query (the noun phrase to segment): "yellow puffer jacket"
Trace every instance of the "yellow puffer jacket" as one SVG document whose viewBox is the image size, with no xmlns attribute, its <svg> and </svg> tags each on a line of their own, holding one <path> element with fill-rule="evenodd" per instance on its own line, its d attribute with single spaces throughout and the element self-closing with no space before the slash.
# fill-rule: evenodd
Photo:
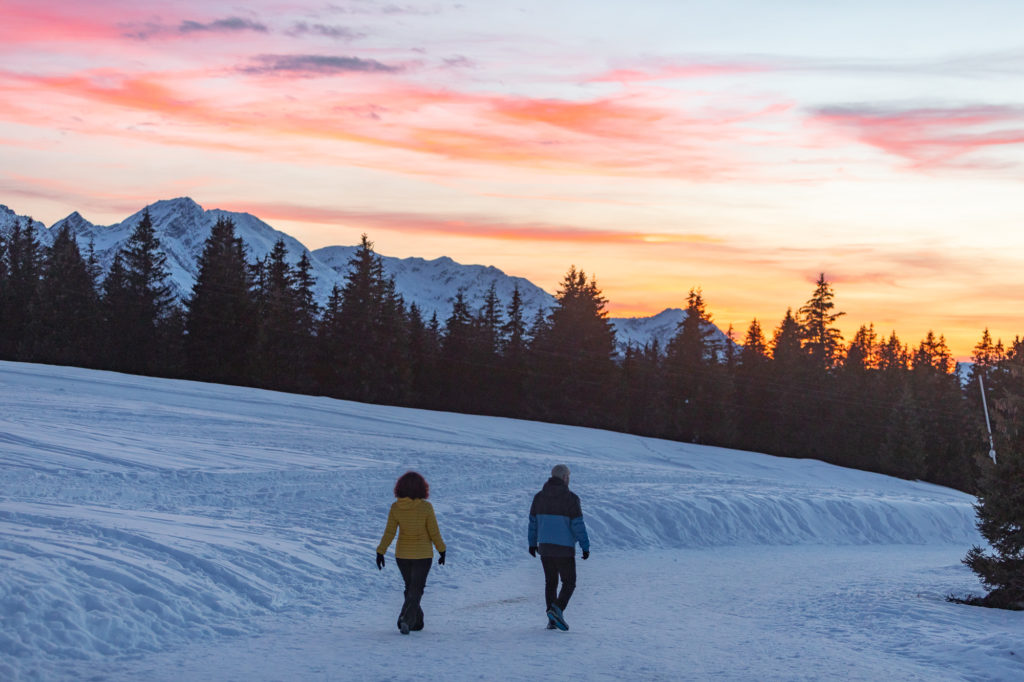
<svg viewBox="0 0 1024 682">
<path fill-rule="evenodd" d="M 446 551 L 446 546 L 439 531 L 433 507 L 427 500 L 421 499 L 399 498 L 391 505 L 385 531 L 377 550 L 381 554 L 385 554 L 398 530 L 398 539 L 395 550 L 395 557 L 406 559 L 433 558 L 432 543 L 440 553 Z"/>
</svg>

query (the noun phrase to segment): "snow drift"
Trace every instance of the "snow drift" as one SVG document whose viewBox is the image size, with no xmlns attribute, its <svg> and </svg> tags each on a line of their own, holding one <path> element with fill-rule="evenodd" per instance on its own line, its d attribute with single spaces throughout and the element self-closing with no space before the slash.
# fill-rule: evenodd
<svg viewBox="0 0 1024 682">
<path fill-rule="evenodd" d="M 451 557 L 468 569 L 505 565 L 523 555 L 528 502 L 555 462 L 566 462 L 573 469 L 573 488 L 580 494 L 595 552 L 728 547 L 977 544 L 971 496 L 933 485 L 904 481 L 825 464 L 556 425 L 377 406 L 243 388 L 138 377 L 78 369 L 0 362 L 0 678 L 35 677 L 69 662 L 165 650 L 193 642 L 260 630 L 261 616 L 284 613 L 315 616 L 327 605 L 359 599 L 377 575 L 369 569 L 397 475 L 412 467 L 426 474 Z"/>
</svg>

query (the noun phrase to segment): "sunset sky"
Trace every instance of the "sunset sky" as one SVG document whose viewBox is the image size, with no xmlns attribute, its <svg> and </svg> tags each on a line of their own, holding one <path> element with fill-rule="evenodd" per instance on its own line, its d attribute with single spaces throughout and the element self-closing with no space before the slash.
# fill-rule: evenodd
<svg viewBox="0 0 1024 682">
<path fill-rule="evenodd" d="M 864 322 L 915 346 L 930 328 L 945 336 L 956 357 L 966 358 L 986 327 L 1007 342 L 1024 328 L 1024 2 L 720 0 L 714 2 L 578 0 L 442 2 L 351 0 L 148 1 L 144 0 L 3 0 L 0 4 L 0 203 L 49 224 L 76 210 L 96 224 L 116 223 L 151 201 L 189 195 L 205 207 L 250 212 L 312 247 L 356 244 L 364 231 L 385 256 L 451 257 L 461 262 L 493 265 L 553 291 L 571 264 L 597 277 L 613 316 L 646 315 L 684 304 L 689 288 L 700 286 L 715 322 L 742 335 L 753 317 L 768 331 L 809 297 L 820 271 L 833 283 L 847 341 Z"/>
</svg>

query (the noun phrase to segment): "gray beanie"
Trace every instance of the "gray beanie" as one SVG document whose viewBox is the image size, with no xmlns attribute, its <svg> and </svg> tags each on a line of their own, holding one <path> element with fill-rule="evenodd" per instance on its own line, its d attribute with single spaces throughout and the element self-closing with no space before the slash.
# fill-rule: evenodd
<svg viewBox="0 0 1024 682">
<path fill-rule="evenodd" d="M 551 476 L 554 478 L 557 478 L 567 482 L 569 477 L 570 472 L 568 466 L 563 464 L 559 464 L 554 466 L 551 472 Z"/>
</svg>

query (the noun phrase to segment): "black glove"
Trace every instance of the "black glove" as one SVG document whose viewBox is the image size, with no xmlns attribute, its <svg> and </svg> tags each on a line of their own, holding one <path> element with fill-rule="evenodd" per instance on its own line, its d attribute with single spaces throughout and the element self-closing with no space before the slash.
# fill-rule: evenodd
<svg viewBox="0 0 1024 682">
<path fill-rule="evenodd" d="M 589 558 L 590 552 L 585 550 L 582 554 L 582 558 L 583 560 L 587 560 Z"/>
<path fill-rule="evenodd" d="M 385 562 L 384 554 L 378 553 L 376 555 L 376 565 L 379 571 L 384 568 Z"/>
<path fill-rule="evenodd" d="M 534 557 L 538 556 L 537 555 L 537 547 L 535 546 L 530 546 L 528 549 L 530 555 Z"/>
<path fill-rule="evenodd" d="M 439 565 L 445 565 L 446 551 L 442 551 L 439 553 L 438 564 Z"/>
</svg>

